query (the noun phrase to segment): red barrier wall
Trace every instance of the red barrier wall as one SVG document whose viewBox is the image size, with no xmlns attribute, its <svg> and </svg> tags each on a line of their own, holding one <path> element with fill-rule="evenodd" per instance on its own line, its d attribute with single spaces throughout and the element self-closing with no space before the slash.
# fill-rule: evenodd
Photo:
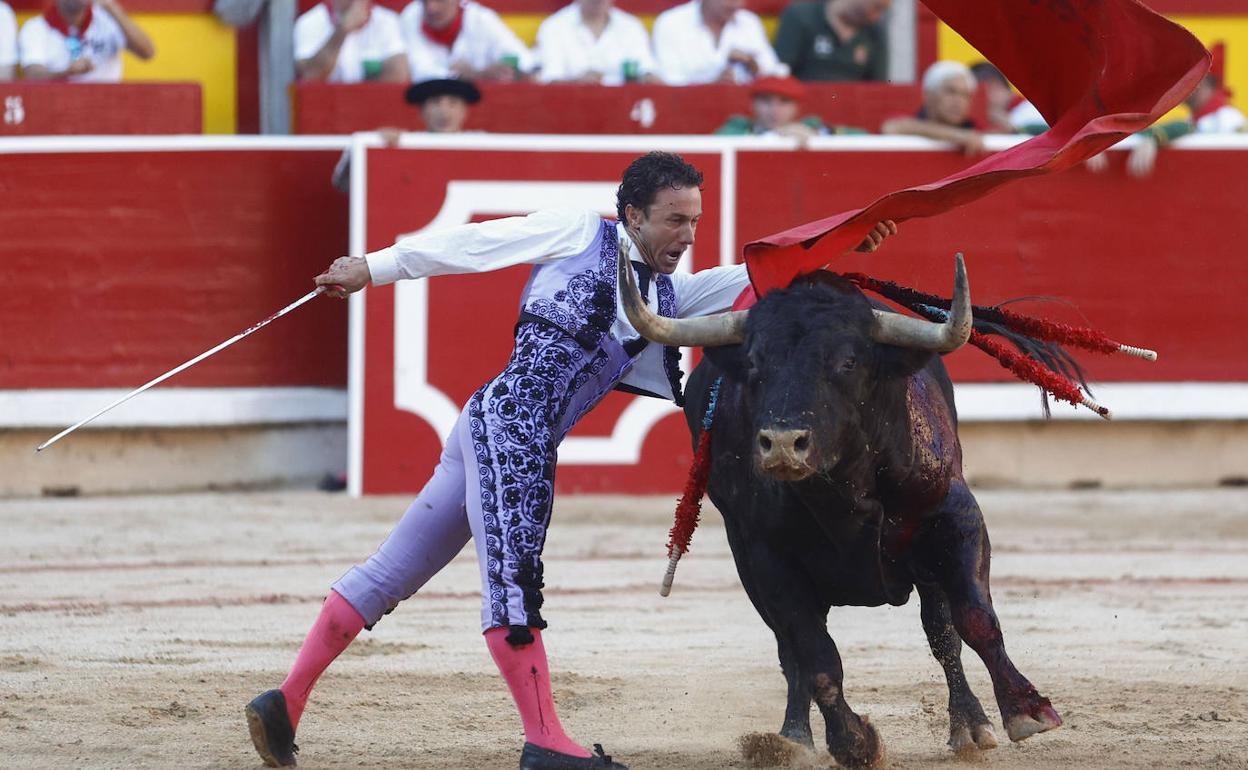
<svg viewBox="0 0 1248 770">
<path fill-rule="evenodd" d="M 330 151 L 0 154 L 0 263 L 22 290 L 9 292 L 0 306 L 0 388 L 134 387 L 251 325 L 309 290 L 312 276 L 346 249 L 347 200 L 329 187 L 329 176 L 338 154 Z M 342 303 L 321 300 L 174 379 L 173 386 L 345 385 L 346 309 Z"/>
<path fill-rule="evenodd" d="M 336 151 L 187 151 L 79 152 L 72 154 L 0 154 L 0 262 L 21 287 L 0 302 L 0 388 L 133 387 L 259 320 L 307 290 L 311 277 L 347 247 L 346 199 L 327 187 Z M 1248 364 L 1238 330 L 1248 327 L 1248 270 L 1237 248 L 1248 239 L 1248 221 L 1237 208 L 1248 195 L 1248 152 L 1228 150 L 1163 150 L 1154 176 L 1141 182 L 1125 176 L 1121 151 L 1111 153 L 1111 169 L 1099 176 L 1082 169 L 1020 183 L 939 220 L 907 222 L 880 255 L 848 258 L 839 263 L 934 291 L 947 291 L 952 251 L 967 252 L 973 296 L 982 303 L 1042 294 L 1076 302 L 1078 309 L 1057 303 L 1040 309 L 1058 319 L 1081 318 L 1127 341 L 1159 349 L 1163 358 L 1152 366 L 1120 358 L 1085 357 L 1093 377 L 1107 381 L 1248 382 Z M 862 204 L 882 192 L 944 174 L 967 161 L 951 152 L 737 151 L 735 245 L 802 220 Z M 598 178 L 612 182 L 631 153 L 593 161 L 533 155 L 531 170 L 502 152 L 403 151 L 376 152 L 372 180 L 389 180 L 389 199 L 373 197 L 371 248 L 429 221 L 449 178 Z M 318 301 L 170 383 L 176 386 L 263 386 L 346 383 L 346 309 L 339 303 Z M 457 367 L 467 358 L 482 365 L 447 384 L 456 397 L 501 364 L 523 277 L 521 269 L 489 276 L 433 280 L 433 355 L 441 366 Z M 699 267 L 715 261 L 720 223 L 718 165 L 709 164 L 704 223 L 699 234 Z M 1007 377 L 981 354 L 968 350 L 951 357 L 951 368 L 962 381 L 994 381 Z M 456 329 L 468 329 L 469 347 L 454 343 Z"/>
<path fill-rule="evenodd" d="M 95 135 L 168 134 L 198 134 L 203 131 L 201 86 L 197 83 L 132 83 L 98 84 L 50 83 L 14 81 L 0 83 L 0 105 L 5 113 L 0 125 L 0 136 L 91 134 Z"/>
<path fill-rule="evenodd" d="M 1124 341 L 1159 349 L 1162 359 L 1154 366 L 1126 357 L 1080 356 L 1094 380 L 1116 382 L 1248 381 L 1248 360 L 1225 351 L 1248 321 L 1248 309 L 1238 299 L 1248 292 L 1248 274 L 1229 246 L 1248 237 L 1248 222 L 1235 214 L 1248 187 L 1248 152 L 1207 150 L 1163 153 L 1153 178 L 1142 182 L 1126 177 L 1123 153 L 1113 153 L 1110 170 L 1100 175 L 1081 170 L 1020 183 L 943 218 L 909 221 L 880 254 L 846 257 L 834 267 L 862 271 L 941 294 L 950 291 L 954 250 L 967 254 L 973 297 L 983 305 L 1018 297 L 1047 296 L 1058 301 L 1018 307 L 1057 320 L 1091 324 Z M 428 283 L 426 296 L 412 317 L 428 317 L 423 331 L 406 343 L 428 350 L 426 385 L 400 388 L 395 333 L 399 300 L 393 287 L 369 290 L 366 302 L 363 447 L 363 490 L 372 494 L 417 490 L 440 451 L 435 399 L 457 406 L 506 363 L 519 292 L 529 271 L 516 268 L 491 275 L 437 278 Z M 735 253 L 749 240 L 801 221 L 859 205 L 884 192 L 948 174 L 968 161 L 951 151 L 736 151 L 734 191 L 721 190 L 719 151 L 686 152 L 706 173 L 703 220 L 693 261 L 696 270 L 719 264 L 720 195 L 735 195 Z M 377 249 L 445 214 L 449 183 L 474 184 L 482 196 L 493 183 L 543 181 L 612 183 L 634 153 L 492 150 L 483 146 L 475 149 L 379 150 L 369 152 L 367 248 Z M 557 484 L 565 491 L 664 491 L 679 488 L 690 455 L 681 417 L 663 417 L 645 436 L 637 463 L 561 464 Z M 968 348 L 946 358 L 953 377 L 960 382 L 1013 382 L 1012 377 L 982 353 Z M 610 437 L 633 398 L 615 393 L 571 434 L 572 438 Z M 461 196 L 462 215 L 475 219 L 530 210 L 519 188 L 514 210 L 492 208 L 487 216 L 472 196 Z M 397 407 L 404 392 L 412 408 Z"/>
<path fill-rule="evenodd" d="M 569 84 L 481 83 L 482 101 L 473 107 L 466 126 L 468 130 L 507 133 L 596 134 L 710 134 L 731 115 L 749 113 L 749 88 L 740 86 L 718 85 L 675 87 L 637 84 L 615 87 Z M 336 134 L 394 126 L 411 130 L 424 130 L 419 111 L 403 102 L 404 87 L 387 84 L 334 85 L 319 83 L 298 83 L 294 88 L 294 131 L 301 134 Z M 886 118 L 915 112 L 921 103 L 920 86 L 865 83 L 810 83 L 802 113 L 817 115 L 829 124 L 853 126 L 875 132 Z M 986 112 L 981 94 L 973 104 L 973 114 L 982 120 Z"/>
</svg>

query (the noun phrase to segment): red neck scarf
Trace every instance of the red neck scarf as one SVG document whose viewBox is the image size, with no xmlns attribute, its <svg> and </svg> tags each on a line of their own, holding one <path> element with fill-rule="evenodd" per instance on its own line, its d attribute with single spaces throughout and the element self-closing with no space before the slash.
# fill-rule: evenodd
<svg viewBox="0 0 1248 770">
<path fill-rule="evenodd" d="M 49 4 L 43 15 L 46 23 L 67 38 L 76 36 L 71 32 L 71 27 L 61 14 L 57 5 L 53 2 Z M 82 17 L 81 22 L 77 29 L 77 35 L 79 39 L 83 38 L 92 21 L 93 5 L 88 4 Z"/>
<path fill-rule="evenodd" d="M 456 15 L 449 25 L 441 29 L 436 29 L 430 26 L 427 20 L 422 17 L 421 29 L 426 38 L 437 44 L 450 49 L 462 30 L 464 13 L 461 5 L 456 11 Z"/>
<path fill-rule="evenodd" d="M 1214 113 L 1223 108 L 1229 105 L 1230 92 L 1223 88 L 1219 87 L 1201 107 L 1193 110 L 1192 121 L 1194 123 L 1204 117 Z"/>
</svg>

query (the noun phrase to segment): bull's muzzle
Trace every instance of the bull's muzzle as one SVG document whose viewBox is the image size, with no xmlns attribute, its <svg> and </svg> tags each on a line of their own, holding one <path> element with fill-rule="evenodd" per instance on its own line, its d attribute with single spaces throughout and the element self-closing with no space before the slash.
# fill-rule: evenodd
<svg viewBox="0 0 1248 770">
<path fill-rule="evenodd" d="M 813 440 L 810 430 L 773 428 L 759 430 L 756 439 L 756 450 L 759 468 L 766 474 L 783 481 L 797 481 L 812 475 L 816 469 L 813 462 Z"/>
</svg>

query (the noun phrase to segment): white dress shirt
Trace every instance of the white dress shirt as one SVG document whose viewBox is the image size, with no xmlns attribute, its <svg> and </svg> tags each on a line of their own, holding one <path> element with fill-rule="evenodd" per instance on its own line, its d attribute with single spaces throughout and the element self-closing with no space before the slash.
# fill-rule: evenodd
<svg viewBox="0 0 1248 770">
<path fill-rule="evenodd" d="M 370 17 L 365 26 L 347 35 L 342 43 L 336 63 L 326 81 L 333 83 L 358 83 L 366 80 L 366 62 L 376 67 L 393 56 L 404 54 L 406 50 L 400 30 L 398 14 L 374 3 L 370 9 Z M 320 51 L 333 34 L 335 23 L 326 5 L 323 1 L 298 17 L 294 27 L 294 49 L 296 62 L 310 59 Z"/>
<path fill-rule="evenodd" d="M 421 233 L 401 239 L 392 246 L 365 255 L 374 285 L 384 285 L 399 280 L 454 274 L 481 273 L 524 264 L 540 265 L 584 253 L 596 239 L 602 220 L 597 213 L 586 210 L 547 210 L 520 217 L 504 218 Z M 749 281 L 744 264 L 712 268 L 694 273 L 675 273 L 671 275 L 676 301 L 676 317 L 702 316 L 728 310 Z M 670 390 L 663 364 L 662 345 L 650 344 L 641 353 L 621 382 L 658 394 L 666 394 Z M 608 333 L 622 344 L 640 336 L 627 319 L 617 285 L 616 318 Z M 651 280 L 647 298 L 651 307 L 657 307 L 657 282 Z M 632 261 L 644 261 L 634 245 L 627 256 Z M 626 235 L 622 225 L 616 224 L 616 238 Z"/>
<path fill-rule="evenodd" d="M 0 0 L 0 67 L 14 66 L 18 63 L 17 44 L 17 30 L 16 17 L 10 6 Z"/>
<path fill-rule="evenodd" d="M 401 12 L 400 23 L 408 54 L 412 80 L 418 82 L 430 79 L 452 77 L 451 64 L 461 62 L 476 70 L 482 70 L 497 64 L 507 55 L 516 57 L 519 72 L 531 72 L 536 65 L 533 55 L 520 39 L 511 31 L 496 12 L 470 0 L 463 0 L 460 11 L 463 15 L 462 28 L 450 49 L 431 40 L 422 33 L 423 5 L 422 0 L 414 0 Z"/>
<path fill-rule="evenodd" d="M 597 39 L 583 21 L 580 6 L 574 2 L 542 21 L 537 34 L 537 56 L 541 68 L 538 76 L 544 82 L 578 80 L 591 71 L 603 74 L 603 85 L 621 85 L 624 81 L 623 68 L 626 61 L 636 62 L 639 77 L 655 73 L 656 66 L 645 27 L 636 17 L 612 7 L 609 11 L 608 23 Z"/>
<path fill-rule="evenodd" d="M 72 82 L 121 82 L 123 69 L 121 54 L 126 48 L 126 38 L 118 22 L 99 5 L 93 5 L 91 23 L 82 34 L 79 57 L 73 56 L 71 40 L 48 24 L 42 15 L 34 16 L 23 24 L 19 37 L 19 59 L 22 67 L 42 66 L 53 72 L 64 72 L 76 58 L 88 58 L 94 66 L 90 71 L 67 78 Z"/>
<path fill-rule="evenodd" d="M 759 68 L 758 77 L 788 75 L 789 67 L 779 61 L 758 15 L 746 10 L 738 10 L 724 27 L 717 42 L 703 20 L 700 0 L 693 0 L 663 12 L 656 18 L 653 33 L 654 48 L 660 74 L 666 82 L 675 85 L 707 83 L 716 81 L 728 63 L 730 52 L 740 50 L 753 57 Z M 753 78 L 742 64 L 733 67 L 735 82 L 747 82 Z"/>
<path fill-rule="evenodd" d="M 1248 124 L 1243 113 L 1232 105 L 1226 105 L 1215 111 L 1201 117 L 1195 121 L 1194 128 L 1196 133 L 1215 134 L 1233 133 L 1243 131 Z"/>
</svg>

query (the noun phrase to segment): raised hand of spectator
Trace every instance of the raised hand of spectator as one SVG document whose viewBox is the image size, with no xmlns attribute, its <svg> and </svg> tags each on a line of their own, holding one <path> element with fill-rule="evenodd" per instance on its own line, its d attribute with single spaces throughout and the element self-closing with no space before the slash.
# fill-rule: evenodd
<svg viewBox="0 0 1248 770">
<path fill-rule="evenodd" d="M 730 64 L 741 64 L 746 68 L 751 76 L 757 76 L 760 68 L 756 59 L 747 52 L 740 49 L 734 49 L 729 53 L 728 60 Z"/>
<path fill-rule="evenodd" d="M 384 146 L 388 148 L 393 148 L 398 147 L 403 130 L 399 128 L 391 127 L 380 127 L 378 131 Z"/>
<path fill-rule="evenodd" d="M 485 79 L 495 80 L 505 82 L 511 82 L 517 80 L 518 72 L 513 64 L 506 62 L 498 62 L 486 68 L 479 76 Z"/>
<path fill-rule="evenodd" d="M 974 130 L 966 129 L 959 132 L 954 142 L 960 147 L 964 155 L 969 156 L 974 156 L 985 153 L 983 134 Z"/>
<path fill-rule="evenodd" d="M 775 129 L 775 133 L 784 136 L 797 139 L 804 144 L 808 140 L 819 134 L 818 130 L 811 126 L 799 121 L 786 124 Z"/>
<path fill-rule="evenodd" d="M 1140 141 L 1130 152 L 1127 162 L 1127 171 L 1134 178 L 1140 179 L 1150 176 L 1154 169 L 1158 151 L 1158 143 L 1147 136 L 1140 136 Z"/>
<path fill-rule="evenodd" d="M 132 20 L 124 10 L 118 0 L 95 0 L 96 4 L 102 7 L 119 25 L 125 38 L 126 44 L 126 49 L 139 58 L 146 60 L 151 59 L 155 54 L 155 46 L 149 35 Z"/>
<path fill-rule="evenodd" d="M 1085 162 L 1085 166 L 1090 172 L 1099 174 L 1105 171 L 1108 167 L 1108 158 L 1105 152 L 1101 152 L 1089 158 Z"/>
<path fill-rule="evenodd" d="M 369 22 L 370 12 L 368 0 L 355 0 L 342 15 L 338 22 L 338 27 L 345 33 L 354 32 L 364 27 Z"/>
</svg>

